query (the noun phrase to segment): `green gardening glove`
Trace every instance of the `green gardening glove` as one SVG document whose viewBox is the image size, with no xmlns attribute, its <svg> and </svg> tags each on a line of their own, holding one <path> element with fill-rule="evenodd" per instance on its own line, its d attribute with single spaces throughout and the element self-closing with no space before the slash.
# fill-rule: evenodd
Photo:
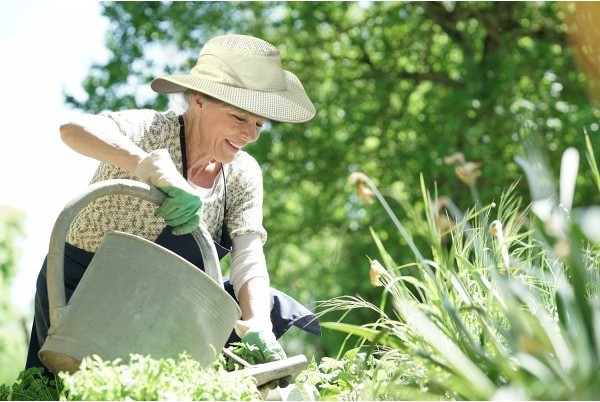
<svg viewBox="0 0 600 402">
<path fill-rule="evenodd" d="M 241 342 L 247 345 L 256 346 L 259 352 L 253 355 L 257 364 L 281 360 L 287 357 L 284 350 L 277 341 L 272 331 L 261 331 L 257 332 L 249 331 L 242 337 Z"/>
<path fill-rule="evenodd" d="M 163 218 L 168 225 L 173 227 L 173 234 L 178 235 L 190 233 L 196 229 L 200 223 L 202 202 L 199 196 L 178 171 L 166 149 L 160 149 L 151 152 L 137 164 L 135 174 L 145 182 L 159 189 L 167 195 L 164 201 L 156 210 L 155 215 Z"/>
<path fill-rule="evenodd" d="M 180 235 L 190 233 L 199 226 L 201 209 L 202 204 L 199 196 L 179 187 L 173 186 L 162 187 L 158 186 L 156 187 L 168 195 L 161 205 L 155 210 L 155 216 L 159 216 L 163 218 L 167 224 L 173 227 L 173 234 Z"/>
<path fill-rule="evenodd" d="M 235 325 L 235 331 L 241 338 L 241 342 L 250 347 L 247 349 L 255 349 L 252 355 L 255 364 L 277 361 L 287 358 L 286 354 L 282 347 L 276 339 L 270 323 L 266 324 L 257 323 L 252 320 L 246 321 L 238 320 Z M 292 378 L 289 376 L 265 384 L 266 388 L 285 387 L 290 384 Z"/>
</svg>

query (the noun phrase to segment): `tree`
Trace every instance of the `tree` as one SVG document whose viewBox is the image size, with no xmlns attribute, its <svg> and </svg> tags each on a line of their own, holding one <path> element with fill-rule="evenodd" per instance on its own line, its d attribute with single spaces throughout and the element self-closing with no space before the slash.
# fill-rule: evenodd
<svg viewBox="0 0 600 402">
<path fill-rule="evenodd" d="M 286 68 L 298 74 L 317 107 L 317 117 L 306 125 L 271 124 L 261 140 L 248 150 L 262 165 L 265 181 L 265 225 L 270 234 L 266 250 L 273 283 L 308 304 L 342 294 L 373 295 L 368 279 L 368 257 L 378 257 L 368 228 L 372 226 L 396 254 L 395 261 L 404 261 L 405 246 L 378 206 L 364 205 L 346 183 L 350 172 L 363 171 L 394 200 L 395 209 L 403 203 L 421 203 L 419 176 L 439 195 L 450 196 L 463 210 L 473 205 L 468 188 L 455 178 L 454 167 L 444 164 L 444 156 L 461 151 L 467 160 L 484 162 L 478 185 L 482 203 L 489 203 L 522 174 L 512 159 L 521 151 L 521 132 L 524 122 L 542 137 L 555 160 L 569 144 L 583 149 L 583 128 L 596 133 L 598 112 L 587 100 L 582 77 L 574 64 L 563 19 L 569 8 L 551 2 L 117 2 L 104 4 L 104 13 L 111 21 L 106 43 L 112 58 L 105 64 L 94 65 L 83 84 L 89 98 L 82 100 L 66 95 L 67 103 L 89 112 L 137 107 L 167 108 L 168 100 L 162 95 L 151 96 L 144 89 L 157 74 L 189 71 L 203 42 L 216 34 L 243 33 L 261 37 L 279 47 Z M 584 188 L 591 184 L 583 173 L 578 202 L 593 196 Z M 324 344 L 324 353 L 335 353 L 340 338 Z M 597 135 L 592 136 L 593 146 L 598 147 Z M 183 63 L 172 64 L 176 54 Z"/>
</svg>

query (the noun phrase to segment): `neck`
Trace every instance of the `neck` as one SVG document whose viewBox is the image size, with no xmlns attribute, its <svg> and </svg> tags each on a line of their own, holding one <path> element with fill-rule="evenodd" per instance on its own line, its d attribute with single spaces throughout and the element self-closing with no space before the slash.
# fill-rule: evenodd
<svg viewBox="0 0 600 402">
<path fill-rule="evenodd" d="M 209 173 L 213 171 L 218 171 L 221 166 L 221 164 L 215 160 L 205 160 L 200 159 L 196 160 L 192 160 L 188 165 L 188 177 L 205 173 Z"/>
<path fill-rule="evenodd" d="M 208 154 L 206 147 L 202 147 L 201 136 L 197 131 L 198 126 L 195 121 L 193 113 L 186 112 L 183 114 L 184 122 L 184 129 L 186 146 L 187 168 L 187 176 L 190 181 L 202 187 L 211 187 L 214 179 L 219 172 L 222 165 Z"/>
<path fill-rule="evenodd" d="M 186 155 L 188 162 L 188 170 L 194 169 L 196 170 L 200 167 L 209 165 L 215 161 L 207 154 L 206 147 L 202 147 L 202 137 L 197 131 L 197 126 L 193 113 L 186 112 L 183 114 L 184 122 L 184 129 L 186 148 Z"/>
</svg>

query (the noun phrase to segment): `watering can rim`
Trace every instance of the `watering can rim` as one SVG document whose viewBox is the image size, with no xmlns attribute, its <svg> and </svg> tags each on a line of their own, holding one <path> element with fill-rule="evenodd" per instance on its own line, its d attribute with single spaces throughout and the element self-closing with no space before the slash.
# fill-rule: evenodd
<svg viewBox="0 0 600 402">
<path fill-rule="evenodd" d="M 236 301 L 231 296 L 224 288 L 222 277 L 220 282 L 218 282 L 218 278 L 213 277 L 208 273 L 200 269 L 189 261 L 172 251 L 156 243 L 142 237 L 129 233 L 117 230 L 109 230 L 105 232 L 104 237 L 110 236 L 119 237 L 126 237 L 153 248 L 158 249 L 162 252 L 168 254 L 173 258 L 177 259 L 181 263 L 192 269 L 200 275 L 209 278 L 214 285 L 222 291 L 234 302 Z"/>
<path fill-rule="evenodd" d="M 68 306 L 66 302 L 66 293 L 64 285 L 64 258 L 65 240 L 72 221 L 79 212 L 88 204 L 98 198 L 118 194 L 135 196 L 158 205 L 162 204 L 166 195 L 161 191 L 142 182 L 126 179 L 112 179 L 94 183 L 74 197 L 67 203 L 57 218 L 51 234 L 47 263 L 47 281 L 50 321 L 51 326 L 57 327 L 68 312 Z M 211 237 L 203 221 L 192 234 L 200 249 L 204 263 L 206 274 L 223 289 L 223 283 L 218 256 Z"/>
</svg>

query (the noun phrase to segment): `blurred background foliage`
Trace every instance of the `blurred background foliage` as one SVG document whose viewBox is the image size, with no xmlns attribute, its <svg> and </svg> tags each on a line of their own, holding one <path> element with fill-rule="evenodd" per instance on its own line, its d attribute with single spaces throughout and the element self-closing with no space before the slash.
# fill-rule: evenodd
<svg viewBox="0 0 600 402">
<path fill-rule="evenodd" d="M 589 133 L 594 148 L 598 150 L 598 111 L 589 95 L 595 93 L 581 66 L 589 66 L 584 35 L 596 25 L 592 19 L 574 26 L 575 16 L 587 14 L 581 8 L 597 6 L 584 3 L 537 2 L 103 2 L 103 12 L 111 21 L 105 44 L 112 55 L 106 64 L 94 65 L 82 84 L 88 95 L 84 100 L 65 93 L 65 102 L 85 112 L 145 107 L 163 110 L 169 106 L 169 98 L 151 93 L 149 83 L 157 75 L 188 72 L 194 64 L 201 46 L 217 34 L 236 33 L 258 36 L 279 47 L 285 67 L 299 76 L 318 111 L 315 120 L 303 125 L 271 124 L 264 132 L 261 140 L 248 149 L 263 167 L 265 192 L 265 226 L 269 233 L 266 252 L 273 285 L 313 308 L 315 302 L 337 296 L 358 294 L 376 304 L 381 295 L 369 285 L 369 259 L 379 254 L 368 229 L 373 227 L 396 262 L 412 261 L 405 244 L 379 205 L 363 203 L 347 180 L 351 172 L 362 171 L 390 196 L 390 203 L 422 204 L 419 174 L 434 195 L 448 197 L 463 210 L 473 205 L 469 187 L 456 178 L 455 167 L 444 162 L 445 157 L 460 151 L 466 161 L 481 162 L 477 188 L 482 204 L 497 200 L 504 189 L 520 178 L 521 172 L 513 158 L 522 151 L 520 131 L 525 121 L 539 135 L 555 167 L 568 145 L 584 150 L 584 129 Z M 287 348 L 293 352 L 335 355 L 343 341 L 343 334 L 326 331 L 321 341 L 290 334 Z M 598 203 L 591 177 L 584 169 L 578 177 L 576 205 Z M 376 320 L 361 308 L 344 321 L 359 324 Z M 528 199 L 526 184 L 521 181 L 515 190 Z"/>
<path fill-rule="evenodd" d="M 16 374 L 22 370 L 21 363 L 26 353 L 26 346 L 28 342 L 28 329 L 25 324 L 26 320 L 20 315 L 11 303 L 10 294 L 10 284 L 16 273 L 16 265 L 20 251 L 18 243 L 24 234 L 23 229 L 23 221 L 24 217 L 22 213 L 12 208 L 0 205 L 0 384 L 8 383 L 16 380 Z"/>
</svg>

